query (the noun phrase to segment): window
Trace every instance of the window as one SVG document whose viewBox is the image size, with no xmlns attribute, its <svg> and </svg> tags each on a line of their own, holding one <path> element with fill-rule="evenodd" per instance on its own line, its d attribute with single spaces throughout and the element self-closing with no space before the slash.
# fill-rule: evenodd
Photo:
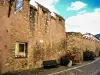
<svg viewBox="0 0 100 75">
<path fill-rule="evenodd" d="M 19 44 L 19 52 L 24 52 L 24 46 L 26 45 L 22 44 Z"/>
<path fill-rule="evenodd" d="M 15 53 L 15 57 L 27 57 L 27 43 L 16 42 Z"/>
</svg>

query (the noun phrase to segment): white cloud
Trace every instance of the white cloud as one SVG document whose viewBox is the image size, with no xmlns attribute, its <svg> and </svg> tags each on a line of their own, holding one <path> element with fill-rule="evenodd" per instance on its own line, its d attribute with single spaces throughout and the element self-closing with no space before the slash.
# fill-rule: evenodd
<svg viewBox="0 0 100 75">
<path fill-rule="evenodd" d="M 59 12 L 55 9 L 54 5 L 58 2 L 60 1 L 58 0 L 29 0 L 34 3 L 34 1 L 38 2 L 39 3 L 50 10 L 52 12 L 57 12 L 57 13 Z"/>
<path fill-rule="evenodd" d="M 82 14 L 83 14 L 87 12 L 88 11 L 84 10 L 77 13 Z"/>
<path fill-rule="evenodd" d="M 72 31 L 85 33 L 88 32 L 93 34 L 100 33 L 100 14 L 99 10 L 98 13 L 95 9 L 95 12 L 88 13 L 80 14 L 79 14 L 75 16 L 70 17 L 67 19 L 66 20 L 66 31 Z"/>
<path fill-rule="evenodd" d="M 79 10 L 87 6 L 88 5 L 80 1 L 75 1 L 77 2 L 72 2 L 70 7 L 66 9 L 68 10 L 66 11 L 71 10 Z"/>
<path fill-rule="evenodd" d="M 100 8 L 96 8 L 95 11 L 96 12 L 100 12 Z"/>
</svg>

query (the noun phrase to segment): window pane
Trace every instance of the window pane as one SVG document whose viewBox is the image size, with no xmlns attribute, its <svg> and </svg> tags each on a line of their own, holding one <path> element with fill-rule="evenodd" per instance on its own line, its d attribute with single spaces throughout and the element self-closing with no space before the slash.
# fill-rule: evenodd
<svg viewBox="0 0 100 75">
<path fill-rule="evenodd" d="M 19 52 L 24 52 L 24 46 L 26 45 L 22 44 L 19 44 Z"/>
</svg>

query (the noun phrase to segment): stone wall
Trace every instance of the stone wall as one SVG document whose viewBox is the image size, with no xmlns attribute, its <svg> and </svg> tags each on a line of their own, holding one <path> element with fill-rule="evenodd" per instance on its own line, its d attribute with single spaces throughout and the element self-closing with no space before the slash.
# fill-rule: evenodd
<svg viewBox="0 0 100 75">
<path fill-rule="evenodd" d="M 96 52 L 97 55 L 99 55 L 100 47 L 100 42 L 99 42 L 95 40 L 91 40 L 84 38 L 82 34 L 80 33 L 72 32 L 68 32 L 67 35 L 67 55 L 69 53 L 77 55 L 76 56 L 75 60 L 76 59 L 78 61 L 82 61 L 83 59 L 83 51 L 89 50 L 95 52 Z"/>
<path fill-rule="evenodd" d="M 34 54 L 33 52 L 34 60 L 34 64 L 38 64 L 38 66 L 36 65 L 35 67 L 40 67 L 42 63 L 42 61 L 47 60 L 51 60 L 55 59 L 56 60 L 60 58 L 60 56 L 64 54 L 64 52 L 65 48 L 61 45 L 65 45 L 64 43 L 66 42 L 63 42 L 67 40 L 63 40 L 66 38 L 65 32 L 64 19 L 62 19 L 63 21 L 62 20 L 63 24 L 61 24 L 63 25 L 59 24 L 59 20 L 57 23 L 57 19 L 60 18 L 60 17 L 56 15 L 56 18 L 52 17 L 51 18 L 51 13 L 48 9 L 44 7 L 39 4 L 38 10 L 36 12 L 37 16 L 35 24 L 36 24 L 34 33 L 33 40 L 36 39 L 35 44 L 33 47 L 34 47 L 34 52 L 33 50 Z M 45 19 L 46 18 L 46 14 L 47 16 L 47 24 Z"/>
<path fill-rule="evenodd" d="M 25 42 L 29 42 L 29 17 L 28 19 L 29 15 L 28 17 L 29 9 L 29 5 L 27 1 L 25 1 L 25 5 L 23 7 L 23 11 L 18 12 L 20 13 L 15 14 L 14 12 L 15 8 L 14 10 L 15 5 L 14 4 L 16 3 L 13 3 L 11 14 L 9 19 L 8 16 L 8 9 L 9 5 L 8 2 L 4 2 L 4 4 L 0 4 L 0 20 L 1 18 L 0 23 L 4 26 L 6 27 L 4 28 L 6 32 L 7 33 L 3 36 L 1 37 L 6 40 L 2 41 L 4 42 L 5 49 L 2 50 L 2 72 L 12 71 L 14 70 L 25 69 L 25 67 L 27 68 L 25 64 L 23 67 L 23 63 L 24 61 L 28 62 L 28 60 L 27 60 L 28 58 L 15 58 L 15 45 L 17 41 Z M 4 34 L 4 32 L 1 33 Z"/>
<path fill-rule="evenodd" d="M 6 50 L 6 48 L 7 40 L 6 42 L 7 36 L 7 25 L 6 25 L 8 22 L 7 23 L 8 19 L 6 19 L 7 15 L 6 17 L 7 12 L 6 11 L 2 11 L 2 10 L 6 10 L 7 8 L 6 9 L 4 5 L 6 4 L 1 0 L 0 3 L 0 72 L 2 72 L 3 65 L 2 61 L 4 60 L 3 57 L 4 57 L 3 54 L 4 52 L 2 51 Z"/>
<path fill-rule="evenodd" d="M 0 49 L 0 65 L 1 71 L 2 73 L 12 71 L 23 70 L 27 69 L 38 68 L 42 67 L 42 62 L 45 60 L 49 60 L 54 59 L 58 60 L 65 52 L 66 37 L 65 32 L 65 28 L 64 24 L 65 20 L 61 17 L 58 15 L 56 15 L 56 18 L 52 18 L 51 16 L 51 12 L 47 9 L 39 4 L 37 5 L 39 5 L 38 9 L 33 9 L 34 13 L 35 11 L 35 16 L 30 15 L 30 10 L 29 1 L 24 1 L 23 9 L 15 14 L 14 12 L 15 8 L 15 1 L 13 4 L 10 17 L 8 19 L 8 9 L 9 5 L 8 2 L 0 2 L 0 25 L 1 23 L 0 32 L 0 47 L 3 49 Z M 16 42 L 27 42 L 28 44 L 28 46 L 27 57 L 23 58 L 18 57 L 20 58 L 15 57 L 15 50 Z M 47 15 L 46 14 L 48 15 L 48 19 L 46 25 L 45 23 L 45 19 L 43 18 Z M 60 23 L 59 22 L 59 17 L 62 21 L 62 24 Z M 34 20 L 35 18 L 35 22 Z M 2 43 L 1 41 L 2 39 Z M 5 48 L 2 48 L 3 47 Z"/>
<path fill-rule="evenodd" d="M 71 32 L 73 33 L 69 32 L 67 34 L 67 52 L 65 52 L 69 55 L 70 54 L 71 55 L 70 58 L 72 57 L 76 57 L 72 60 L 75 60 L 75 64 L 76 62 L 80 62 L 81 61 L 82 63 L 83 57 L 82 56 L 83 52 L 82 54 L 83 48 L 83 46 L 82 39 L 83 41 L 82 36 L 80 33 L 75 33 Z"/>
</svg>

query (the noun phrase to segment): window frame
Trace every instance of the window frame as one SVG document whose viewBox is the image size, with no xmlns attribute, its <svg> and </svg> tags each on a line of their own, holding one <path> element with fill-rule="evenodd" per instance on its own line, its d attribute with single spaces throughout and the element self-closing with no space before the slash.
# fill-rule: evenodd
<svg viewBox="0 0 100 75">
<path fill-rule="evenodd" d="M 15 58 L 26 58 L 27 56 L 28 44 L 27 42 L 16 42 L 15 47 Z M 19 46 L 20 44 L 24 44 L 24 51 L 23 52 L 19 51 Z"/>
</svg>

